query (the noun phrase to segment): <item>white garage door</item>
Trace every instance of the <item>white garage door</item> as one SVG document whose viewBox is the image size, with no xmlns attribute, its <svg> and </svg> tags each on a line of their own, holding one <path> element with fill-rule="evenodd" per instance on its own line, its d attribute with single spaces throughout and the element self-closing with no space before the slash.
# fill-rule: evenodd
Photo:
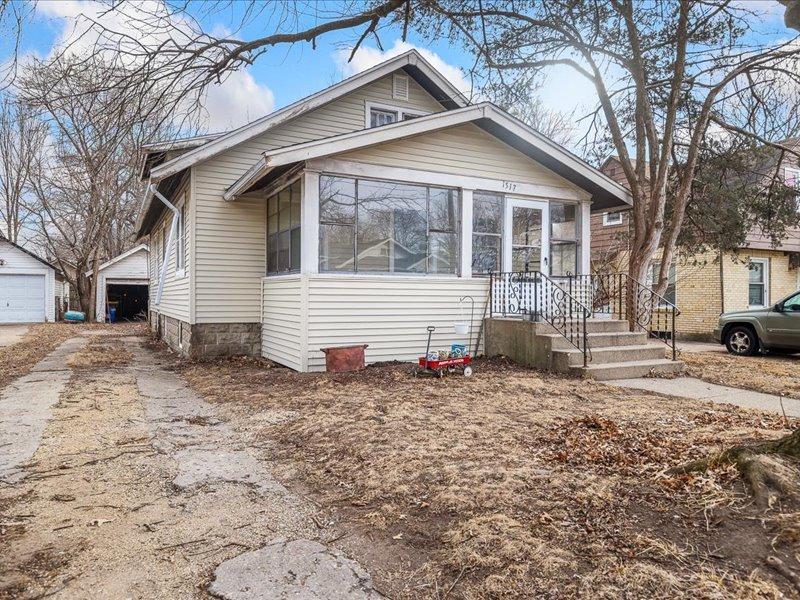
<svg viewBox="0 0 800 600">
<path fill-rule="evenodd" d="M 2 274 L 0 278 L 0 323 L 39 322 L 45 322 L 45 275 L 24 275 Z"/>
</svg>

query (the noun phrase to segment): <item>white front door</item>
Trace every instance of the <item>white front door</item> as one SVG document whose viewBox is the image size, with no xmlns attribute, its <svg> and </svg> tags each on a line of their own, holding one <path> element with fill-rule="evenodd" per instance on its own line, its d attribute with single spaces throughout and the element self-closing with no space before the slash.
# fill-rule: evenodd
<svg viewBox="0 0 800 600">
<path fill-rule="evenodd" d="M 0 323 L 45 322 L 45 275 L 9 274 L 2 274 L 0 278 Z"/>
<path fill-rule="evenodd" d="M 505 206 L 502 268 L 503 272 L 527 272 L 540 271 L 549 276 L 549 204 L 544 201 L 526 200 L 507 197 Z"/>
</svg>

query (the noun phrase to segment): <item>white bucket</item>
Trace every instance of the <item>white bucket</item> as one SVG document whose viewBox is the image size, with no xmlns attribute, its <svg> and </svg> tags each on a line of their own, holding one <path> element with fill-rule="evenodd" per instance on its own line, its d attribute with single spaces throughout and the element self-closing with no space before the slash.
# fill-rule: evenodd
<svg viewBox="0 0 800 600">
<path fill-rule="evenodd" d="M 455 333 L 459 335 L 467 335 L 469 332 L 469 323 L 458 322 L 454 324 Z"/>
</svg>

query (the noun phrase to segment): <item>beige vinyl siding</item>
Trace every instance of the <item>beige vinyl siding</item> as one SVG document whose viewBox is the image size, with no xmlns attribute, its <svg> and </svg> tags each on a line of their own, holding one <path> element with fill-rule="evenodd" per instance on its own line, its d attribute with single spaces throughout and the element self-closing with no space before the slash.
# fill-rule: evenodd
<svg viewBox="0 0 800 600">
<path fill-rule="evenodd" d="M 336 158 L 378 165 L 440 172 L 457 175 L 472 176 L 534 184 L 548 185 L 575 189 L 574 185 L 471 123 L 340 154 Z"/>
<path fill-rule="evenodd" d="M 260 281 L 265 272 L 265 203 L 263 199 L 240 199 L 228 204 L 221 195 L 268 150 L 357 130 L 365 129 L 366 100 L 429 112 L 442 111 L 442 107 L 411 78 L 408 101 L 396 101 L 391 98 L 392 75 L 388 75 L 234 148 L 193 168 L 197 207 L 195 291 L 195 322 L 256 322 L 260 321 L 259 306 L 261 289 Z"/>
<path fill-rule="evenodd" d="M 189 192 L 190 188 L 187 181 L 169 200 L 174 204 L 180 202 L 182 197 L 186 203 L 185 217 L 187 222 L 184 226 L 185 230 L 183 242 L 185 246 L 185 267 L 183 277 L 176 274 L 176 259 L 177 247 L 173 247 L 169 253 L 167 271 L 160 306 L 155 305 L 160 273 L 160 255 L 163 251 L 161 246 L 168 238 L 173 216 L 171 211 L 165 210 L 159 218 L 151 233 L 149 259 L 149 279 L 150 283 L 149 294 L 149 310 L 155 310 L 161 314 L 190 323 L 190 280 L 193 276 L 193 253 L 191 232 L 194 225 L 194 212 Z"/>
<path fill-rule="evenodd" d="M 304 278 L 296 276 L 264 278 L 262 282 L 263 290 L 262 341 L 262 356 L 296 370 L 303 370 L 303 350 L 305 342 L 305 305 L 302 299 L 307 287 Z"/>
<path fill-rule="evenodd" d="M 470 318 L 470 305 L 467 301 L 460 310 L 458 299 L 463 296 L 471 296 L 475 301 L 473 328 L 473 345 L 478 333 L 488 291 L 488 279 L 409 277 L 316 276 L 309 278 L 308 301 L 308 340 L 309 370 L 324 370 L 325 360 L 321 347 L 367 344 L 366 359 L 368 363 L 395 360 L 415 362 L 426 350 L 428 324 L 436 327 L 431 344 L 432 349 L 449 348 L 452 343 L 469 343 L 469 336 L 457 336 L 454 331 L 454 323 L 463 318 L 466 323 Z"/>
</svg>

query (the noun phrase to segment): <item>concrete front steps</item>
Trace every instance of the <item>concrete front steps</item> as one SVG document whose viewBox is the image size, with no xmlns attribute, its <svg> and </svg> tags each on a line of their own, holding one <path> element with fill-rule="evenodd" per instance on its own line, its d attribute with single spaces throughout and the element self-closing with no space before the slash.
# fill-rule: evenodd
<svg viewBox="0 0 800 600">
<path fill-rule="evenodd" d="M 607 319 L 588 319 L 586 323 L 586 337 L 591 353 L 588 365 L 583 367 L 583 353 L 546 322 L 532 322 L 519 319 L 495 319 L 487 321 L 487 353 L 504 354 L 523 364 L 539 368 L 600 380 L 635 378 L 658 374 L 680 373 L 684 367 L 682 362 L 669 359 L 670 348 L 660 340 L 649 339 L 646 332 L 629 332 L 627 321 Z M 579 321 L 571 332 L 579 341 L 583 336 L 582 325 Z"/>
</svg>

